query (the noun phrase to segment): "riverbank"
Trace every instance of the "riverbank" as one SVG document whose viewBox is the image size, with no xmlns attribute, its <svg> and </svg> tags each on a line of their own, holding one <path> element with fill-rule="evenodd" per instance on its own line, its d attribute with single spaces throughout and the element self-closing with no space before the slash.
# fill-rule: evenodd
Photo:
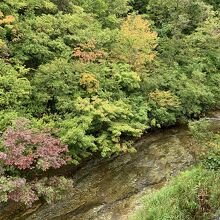
<svg viewBox="0 0 220 220">
<path fill-rule="evenodd" d="M 149 193 L 153 190 L 161 187 L 168 180 L 173 176 L 177 175 L 180 171 L 184 170 L 196 162 L 196 153 L 197 149 L 196 144 L 185 126 L 180 126 L 167 129 L 155 131 L 142 137 L 136 144 L 137 153 L 125 154 L 108 158 L 93 158 L 79 166 L 76 170 L 68 170 L 68 176 L 72 176 L 74 183 L 73 191 L 68 194 L 63 200 L 51 205 L 40 203 L 36 203 L 32 208 L 28 209 L 20 205 L 11 203 L 7 206 L 2 208 L 0 212 L 0 219 L 3 220 L 21 220 L 25 219 L 30 220 L 46 219 L 55 220 L 69 219 L 84 220 L 90 219 L 97 220 L 109 219 L 123 220 L 128 218 L 136 209 L 140 207 L 140 198 Z M 218 119 L 220 114 L 218 111 L 214 113 L 209 113 L 208 117 L 212 124 L 212 129 L 220 129 L 220 123 Z"/>
<path fill-rule="evenodd" d="M 184 169 L 194 163 L 195 159 L 190 147 L 192 144 L 189 133 L 184 129 L 171 128 L 160 132 L 156 132 L 136 143 L 137 153 L 130 154 L 126 154 L 106 159 L 91 160 L 86 165 L 82 167 L 73 175 L 74 185 L 74 190 L 63 200 L 52 205 L 47 205 L 37 204 L 27 211 L 21 207 L 18 208 L 11 204 L 9 207 L 3 208 L 0 212 L 0 219 L 51 219 L 106 219 L 126 219 L 127 215 L 132 212 L 135 208 L 139 206 L 139 198 L 144 194 L 151 190 L 160 186 L 173 175 L 176 175 L 179 171 Z"/>
<path fill-rule="evenodd" d="M 210 114 L 203 120 L 191 122 L 189 124 L 189 128 L 193 136 L 199 145 L 201 150 L 198 152 L 199 160 L 195 165 L 168 181 L 167 184 L 160 189 L 146 195 L 142 199 L 142 206 L 130 216 L 129 220 L 159 220 L 163 219 L 176 220 L 215 220 L 219 219 L 220 211 L 220 177 L 219 173 L 220 163 L 220 131 L 219 133 L 220 123 L 219 112 L 215 112 Z"/>
</svg>

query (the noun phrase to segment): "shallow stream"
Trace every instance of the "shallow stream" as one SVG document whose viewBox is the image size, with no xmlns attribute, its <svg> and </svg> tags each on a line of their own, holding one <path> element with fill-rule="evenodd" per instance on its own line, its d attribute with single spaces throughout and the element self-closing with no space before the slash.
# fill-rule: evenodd
<svg viewBox="0 0 220 220">
<path fill-rule="evenodd" d="M 52 205 L 48 205 L 39 203 L 34 205 L 31 209 L 26 210 L 22 207 L 12 204 L 1 208 L 0 213 L 0 220 L 93 220 L 126 220 L 136 209 L 140 207 L 142 196 L 160 187 L 172 176 L 192 165 L 195 161 L 195 153 L 198 148 L 194 142 L 187 129 L 183 127 L 177 127 L 169 129 L 157 131 L 143 136 L 141 140 L 136 143 L 137 153 L 121 155 L 106 159 L 98 159 L 89 161 L 79 169 L 73 173 L 74 187 L 73 192 L 69 192 L 65 199 Z M 210 116 L 210 120 L 214 129 L 220 128 L 220 113 L 215 113 Z"/>
</svg>

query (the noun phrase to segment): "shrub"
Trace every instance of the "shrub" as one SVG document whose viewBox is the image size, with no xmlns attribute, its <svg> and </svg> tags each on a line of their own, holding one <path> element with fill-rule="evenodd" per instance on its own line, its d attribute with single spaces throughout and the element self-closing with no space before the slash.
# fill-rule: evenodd
<svg viewBox="0 0 220 220">
<path fill-rule="evenodd" d="M 5 132 L 3 136 L 3 149 L 2 147 L 3 152 L 0 153 L 0 158 L 5 165 L 14 167 L 21 170 L 24 169 L 32 169 L 36 168 L 44 171 L 50 168 L 59 168 L 62 166 L 67 164 L 68 157 L 64 154 L 68 151 L 67 145 L 62 145 L 59 139 L 53 137 L 48 133 L 36 132 L 32 129 L 28 129 L 23 127 L 24 125 L 22 121 L 18 121 L 17 128 L 8 128 Z"/>
<path fill-rule="evenodd" d="M 135 220 L 185 220 L 212 219 L 216 211 L 220 210 L 220 193 L 219 189 L 220 185 L 220 177 L 219 173 L 199 167 L 197 167 L 187 171 L 183 172 L 177 177 L 172 180 L 164 187 L 160 190 L 152 193 L 143 199 L 143 207 L 130 219 Z"/>
<path fill-rule="evenodd" d="M 220 136 L 217 132 L 211 131 L 211 126 L 209 121 L 205 120 L 200 120 L 198 121 L 194 121 L 189 123 L 189 127 L 191 132 L 193 136 L 196 140 L 201 146 L 205 152 L 205 153 L 201 155 L 201 158 L 204 166 L 209 169 L 218 170 L 220 167 Z"/>
<path fill-rule="evenodd" d="M 53 202 L 62 198 L 65 194 L 65 192 L 72 190 L 73 186 L 73 181 L 65 178 L 66 177 L 58 177 L 44 178 L 40 180 L 28 182 L 25 178 L 15 177 L 9 177 L 1 176 L 0 179 L 0 203 L 4 202 L 13 201 L 22 203 L 29 207 L 35 202 L 41 198 L 43 198 L 49 203 Z"/>
<path fill-rule="evenodd" d="M 30 206 L 40 198 L 44 198 L 48 203 L 58 199 L 61 199 L 63 194 L 72 187 L 73 181 L 62 176 L 58 177 L 54 176 L 49 178 L 41 178 L 43 179 L 34 178 L 34 171 L 42 172 L 51 168 L 56 169 L 61 167 L 67 164 L 69 158 L 66 154 L 68 150 L 66 145 L 61 144 L 60 140 L 47 133 L 40 132 L 35 129 L 28 128 L 27 121 L 19 120 L 14 128 L 9 128 L 4 132 L 0 154 L 0 203 L 5 202 L 12 201 L 23 203 L 28 206 Z M 30 173 L 33 180 L 29 181 Z M 23 173 L 22 170 L 28 171 Z"/>
</svg>

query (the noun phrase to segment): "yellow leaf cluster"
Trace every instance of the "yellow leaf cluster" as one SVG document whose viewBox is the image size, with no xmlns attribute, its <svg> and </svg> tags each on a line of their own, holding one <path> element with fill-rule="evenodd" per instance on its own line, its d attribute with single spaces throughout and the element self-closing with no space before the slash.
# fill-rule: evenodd
<svg viewBox="0 0 220 220">
<path fill-rule="evenodd" d="M 15 22 L 15 17 L 11 15 L 7 15 L 9 16 L 4 17 L 6 18 L 0 19 L 0 25 L 5 24 L 13 24 L 11 23 Z M 2 11 L 0 14 L 0 18 L 2 14 L 3 15 Z"/>
<path fill-rule="evenodd" d="M 180 103 L 179 99 L 177 99 L 179 98 L 175 96 L 169 91 L 161 91 L 157 90 L 155 91 L 150 93 L 149 95 L 152 100 L 156 102 L 159 106 L 164 107 L 179 107 Z"/>
<path fill-rule="evenodd" d="M 76 109 L 79 111 L 83 111 L 93 115 L 93 116 L 101 118 L 102 121 L 106 121 L 110 122 L 118 116 L 120 115 L 120 118 L 132 117 L 133 115 L 130 108 L 124 103 L 120 101 L 113 102 L 113 103 L 107 100 L 102 99 L 97 96 L 93 96 L 90 98 L 78 98 L 77 102 L 75 104 Z"/>
<path fill-rule="evenodd" d="M 80 84 L 81 86 L 85 87 L 88 93 L 90 93 L 97 92 L 99 88 L 99 81 L 97 80 L 95 75 L 91 73 L 85 73 L 81 75 Z"/>
<path fill-rule="evenodd" d="M 112 52 L 113 58 L 118 59 L 123 62 L 125 62 L 133 66 L 135 70 L 140 70 L 146 62 L 151 62 L 154 58 L 156 53 L 152 50 L 157 46 L 157 32 L 151 31 L 149 21 L 145 20 L 139 15 L 129 15 L 126 20 L 122 24 L 121 29 L 120 29 L 117 42 Z"/>
</svg>

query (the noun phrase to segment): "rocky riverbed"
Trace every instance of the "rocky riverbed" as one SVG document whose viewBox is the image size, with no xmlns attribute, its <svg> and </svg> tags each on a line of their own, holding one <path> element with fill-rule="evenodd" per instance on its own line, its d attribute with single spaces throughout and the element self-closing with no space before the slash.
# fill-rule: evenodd
<svg viewBox="0 0 220 220">
<path fill-rule="evenodd" d="M 12 204 L 1 208 L 0 215 L 0 220 L 21 220 L 25 219 L 30 220 L 125 220 L 141 205 L 141 197 L 151 191 L 160 187 L 172 176 L 185 169 L 195 162 L 195 154 L 197 147 L 187 129 L 182 127 L 178 127 L 159 131 L 144 136 L 141 140 L 136 143 L 137 153 L 121 155 L 106 159 L 97 159 L 89 161 L 79 169 L 73 173 L 72 177 L 74 181 L 74 186 L 73 191 L 66 195 L 65 199 L 54 204 L 49 205 L 41 203 L 35 204 L 32 208 L 28 209 Z M 210 118 L 214 128 L 220 128 L 220 122 L 217 116 L 212 114 Z"/>
</svg>

